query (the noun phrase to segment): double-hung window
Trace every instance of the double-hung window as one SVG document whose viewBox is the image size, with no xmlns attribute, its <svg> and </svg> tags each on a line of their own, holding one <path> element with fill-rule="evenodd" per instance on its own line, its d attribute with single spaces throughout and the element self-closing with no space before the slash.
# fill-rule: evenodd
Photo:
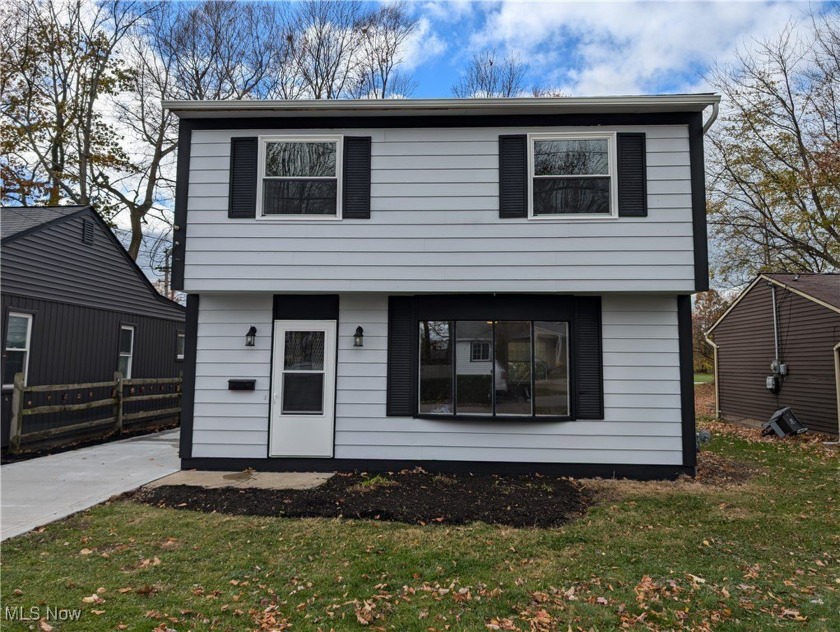
<svg viewBox="0 0 840 632">
<path fill-rule="evenodd" d="M 10 312 L 8 316 L 4 351 L 3 374 L 3 386 L 9 386 L 14 384 L 14 376 L 18 373 L 23 373 L 25 385 L 27 383 L 28 371 L 28 363 L 30 351 L 32 324 L 32 315 L 22 313 Z"/>
<path fill-rule="evenodd" d="M 305 218 L 341 218 L 341 145 L 339 137 L 261 137 L 260 141 L 259 168 L 258 205 L 262 217 Z"/>
<path fill-rule="evenodd" d="M 184 361 L 185 343 L 185 332 L 176 332 L 176 361 Z"/>
<path fill-rule="evenodd" d="M 530 164 L 531 218 L 564 216 L 603 217 L 617 216 L 616 140 L 615 134 L 561 134 L 557 135 L 532 135 L 530 141 Z"/>
<path fill-rule="evenodd" d="M 134 337 L 135 330 L 133 326 L 129 325 L 124 325 L 120 327 L 119 346 L 118 370 L 125 379 L 130 379 L 132 376 Z"/>
<path fill-rule="evenodd" d="M 419 325 L 419 413 L 426 415 L 501 417 L 565 417 L 570 415 L 569 360 L 569 327 L 566 321 L 535 321 L 468 320 L 446 321 L 420 320 Z"/>
</svg>

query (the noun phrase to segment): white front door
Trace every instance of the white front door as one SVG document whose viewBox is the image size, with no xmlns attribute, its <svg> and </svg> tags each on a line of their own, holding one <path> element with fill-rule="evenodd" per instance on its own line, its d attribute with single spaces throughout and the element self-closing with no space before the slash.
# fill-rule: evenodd
<svg viewBox="0 0 840 632">
<path fill-rule="evenodd" d="M 272 382 L 272 392 L 269 455 L 277 457 L 332 457 L 334 444 L 334 416 L 336 359 L 336 321 L 275 321 Z"/>
</svg>

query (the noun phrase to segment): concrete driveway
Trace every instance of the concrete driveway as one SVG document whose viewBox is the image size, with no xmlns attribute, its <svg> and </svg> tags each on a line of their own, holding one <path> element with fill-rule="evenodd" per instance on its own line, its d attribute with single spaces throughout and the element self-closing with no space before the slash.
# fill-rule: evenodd
<svg viewBox="0 0 840 632">
<path fill-rule="evenodd" d="M 0 467 L 0 539 L 4 540 L 27 532 L 34 528 L 62 518 L 100 503 L 115 495 L 131 490 L 179 470 L 178 445 L 179 431 L 176 429 L 9 464 Z"/>
</svg>

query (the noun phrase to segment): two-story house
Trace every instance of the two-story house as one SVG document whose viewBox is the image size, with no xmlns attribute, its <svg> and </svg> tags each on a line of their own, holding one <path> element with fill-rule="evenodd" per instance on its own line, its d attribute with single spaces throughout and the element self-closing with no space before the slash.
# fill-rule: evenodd
<svg viewBox="0 0 840 632">
<path fill-rule="evenodd" d="M 708 287 L 703 142 L 705 109 L 711 124 L 720 97 L 701 95 L 540 99 L 165 102 L 180 119 L 174 254 L 174 285 L 189 295 L 181 453 L 183 468 L 288 470 L 391 469 L 420 465 L 429 470 L 543 471 L 582 475 L 670 477 L 695 471 L 690 295 Z"/>
</svg>

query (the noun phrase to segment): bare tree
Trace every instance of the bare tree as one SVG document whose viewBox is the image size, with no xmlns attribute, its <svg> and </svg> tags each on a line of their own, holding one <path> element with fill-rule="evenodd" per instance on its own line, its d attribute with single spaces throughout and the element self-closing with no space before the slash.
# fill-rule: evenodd
<svg viewBox="0 0 840 632">
<path fill-rule="evenodd" d="M 302 96 L 313 99 L 336 99 L 344 96 L 351 91 L 360 66 L 363 41 L 362 28 L 363 4 L 356 0 L 320 0 L 302 2 L 296 9 L 287 39 L 290 47 L 294 70 L 302 85 Z"/>
<path fill-rule="evenodd" d="M 525 79 L 528 69 L 528 65 L 524 63 L 518 55 L 509 55 L 500 59 L 495 51 L 486 51 L 474 54 L 466 69 L 464 74 L 452 87 L 452 93 L 459 98 L 515 97 L 525 91 Z"/>
<path fill-rule="evenodd" d="M 407 6 L 404 2 L 391 4 L 383 5 L 375 12 L 362 21 L 360 28 L 362 36 L 361 40 L 360 59 L 355 88 L 352 92 L 356 98 L 374 98 L 385 99 L 396 95 L 403 96 L 410 95 L 415 88 L 414 81 L 399 72 L 398 66 L 404 62 L 402 55 L 408 39 L 417 32 L 418 20 L 410 15 Z"/>
<path fill-rule="evenodd" d="M 191 5 L 162 2 L 151 6 L 130 39 L 125 55 L 133 71 L 129 96 L 122 95 L 110 101 L 125 134 L 134 142 L 132 170 L 116 173 L 103 169 L 96 174 L 99 184 L 128 212 L 132 231 L 128 252 L 136 258 L 143 239 L 144 226 L 150 214 L 168 223 L 171 204 L 174 197 L 174 163 L 177 144 L 177 127 L 174 117 L 160 108 L 162 99 L 238 99 L 267 94 L 276 82 L 271 72 L 282 43 L 282 18 L 276 5 L 266 4 L 205 1 L 199 4 Z"/>
<path fill-rule="evenodd" d="M 119 136 L 100 105 L 103 95 L 116 94 L 126 86 L 131 73 L 116 55 L 117 47 L 139 17 L 138 3 L 115 0 L 91 5 L 81 0 L 14 0 L 8 6 L 15 22 L 14 49 L 9 49 L 4 72 L 10 76 L 2 82 L 4 91 L 3 122 L 0 126 L 3 154 L 4 199 L 25 203 L 40 201 L 55 205 L 66 199 L 78 204 L 95 203 L 107 217 L 115 209 L 92 176 L 97 170 L 127 168 L 131 162 L 119 142 Z"/>
<path fill-rule="evenodd" d="M 755 52 L 741 52 L 733 65 L 715 68 L 710 81 L 724 95 L 725 112 L 710 137 L 712 149 L 710 199 L 710 224 L 722 255 L 717 270 L 722 278 L 742 280 L 758 272 L 777 269 L 816 272 L 840 269 L 840 108 L 837 97 L 840 90 L 840 15 L 835 13 L 812 19 L 810 30 L 797 37 L 794 23 L 787 26 L 776 38 L 756 43 Z"/>
</svg>

